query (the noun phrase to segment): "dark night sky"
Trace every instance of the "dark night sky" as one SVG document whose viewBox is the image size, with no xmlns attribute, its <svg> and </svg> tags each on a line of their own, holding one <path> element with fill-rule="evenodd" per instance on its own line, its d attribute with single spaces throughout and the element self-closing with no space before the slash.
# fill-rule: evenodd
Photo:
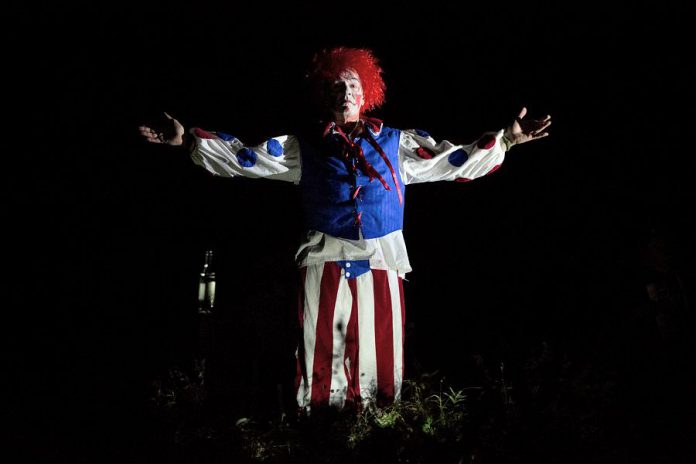
<svg viewBox="0 0 696 464">
<path fill-rule="evenodd" d="M 407 286 L 407 310 L 412 326 L 410 353 L 427 370 L 441 369 L 456 380 L 456 363 L 477 351 L 492 360 L 516 360 L 545 341 L 572 353 L 593 350 L 645 296 L 645 267 L 640 258 L 652 231 L 666 238 L 693 290 L 693 204 L 694 76 L 685 63 L 690 12 L 643 6 L 621 11 L 581 7 L 437 6 L 432 1 L 412 8 L 330 6 L 240 7 L 229 2 L 227 7 L 177 6 L 157 7 L 63 8 L 18 18 L 17 26 L 40 36 L 39 45 L 16 54 L 19 69 L 45 82 L 27 92 L 21 120 L 41 129 L 41 135 L 13 156 L 19 167 L 9 175 L 12 206 L 17 209 L 18 243 L 32 278 L 21 277 L 13 298 L 19 330 L 10 334 L 18 400 L 12 408 L 29 431 L 34 427 L 45 437 L 59 436 L 64 425 L 79 422 L 82 431 L 137 416 L 147 381 L 186 357 L 192 346 L 196 276 L 207 246 L 217 251 L 220 317 L 235 321 L 229 346 L 253 352 L 278 375 L 268 374 L 261 382 L 284 382 L 286 356 L 293 356 L 289 330 L 294 292 L 293 256 L 302 234 L 296 188 L 267 181 L 213 178 L 181 154 L 140 142 L 136 127 L 166 111 L 187 125 L 227 131 L 250 143 L 295 130 L 310 114 L 305 105 L 303 71 L 314 50 L 339 44 L 372 48 L 381 60 L 388 88 L 386 105 L 374 114 L 396 128 L 424 128 L 436 138 L 469 143 L 483 132 L 504 127 L 524 104 L 532 116 L 553 115 L 549 139 L 514 148 L 499 172 L 470 184 L 416 185 L 408 189 L 405 234 L 414 271 Z"/>
</svg>

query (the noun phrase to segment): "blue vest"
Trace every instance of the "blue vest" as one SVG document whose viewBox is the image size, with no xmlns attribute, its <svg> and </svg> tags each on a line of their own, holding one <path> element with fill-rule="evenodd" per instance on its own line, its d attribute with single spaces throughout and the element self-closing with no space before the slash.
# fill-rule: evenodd
<svg viewBox="0 0 696 464">
<path fill-rule="evenodd" d="M 367 160 L 379 173 L 392 190 L 387 191 L 379 180 L 375 178 L 371 183 L 368 176 L 358 168 L 354 172 L 352 167 L 357 161 L 352 159 L 346 160 L 342 157 L 343 143 L 338 135 L 329 134 L 314 146 L 300 139 L 302 162 L 302 175 L 300 183 L 302 194 L 302 200 L 308 229 L 322 232 L 340 238 L 357 240 L 361 229 L 363 238 L 377 238 L 403 228 L 404 205 L 399 203 L 398 193 L 391 172 L 382 157 L 364 137 L 356 137 L 354 142 L 359 143 Z M 405 201 L 405 187 L 400 177 L 398 155 L 400 130 L 384 127 L 375 139 L 387 156 L 395 172 L 403 196 Z M 361 186 L 357 196 L 353 200 L 354 191 Z"/>
</svg>

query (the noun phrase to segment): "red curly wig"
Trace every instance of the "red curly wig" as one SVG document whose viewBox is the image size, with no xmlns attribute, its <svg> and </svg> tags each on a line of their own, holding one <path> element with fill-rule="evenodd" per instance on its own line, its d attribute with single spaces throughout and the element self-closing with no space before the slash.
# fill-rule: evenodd
<svg viewBox="0 0 696 464">
<path fill-rule="evenodd" d="M 382 105 L 385 99 L 386 86 L 381 75 L 383 71 L 371 50 L 345 47 L 338 47 L 328 50 L 323 50 L 314 56 L 308 77 L 312 80 L 316 91 L 321 92 L 325 91 L 327 85 L 337 79 L 346 68 L 354 69 L 360 78 L 364 94 L 364 112 L 370 111 Z"/>
</svg>

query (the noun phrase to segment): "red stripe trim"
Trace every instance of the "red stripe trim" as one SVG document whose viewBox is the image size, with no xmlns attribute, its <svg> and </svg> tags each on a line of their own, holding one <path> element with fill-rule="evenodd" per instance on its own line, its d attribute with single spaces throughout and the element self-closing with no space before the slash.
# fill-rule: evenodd
<svg viewBox="0 0 696 464">
<path fill-rule="evenodd" d="M 425 159 L 431 159 L 435 156 L 434 155 L 432 151 L 424 147 L 418 147 L 416 151 L 417 154 L 420 158 Z"/>
<path fill-rule="evenodd" d="M 363 116 L 363 119 L 366 124 L 369 125 L 373 132 L 377 133 L 377 134 L 382 131 L 381 130 L 384 122 L 376 118 L 374 118 Z"/>
<path fill-rule="evenodd" d="M 320 298 L 317 317 L 316 337 L 313 363 L 311 405 L 328 405 L 331 383 L 333 347 L 333 320 L 340 276 L 340 267 L 335 262 L 326 262 L 324 267 L 320 289 Z"/>
<path fill-rule="evenodd" d="M 362 170 L 367 174 L 371 181 L 376 178 L 380 181 L 386 190 L 391 190 L 388 184 L 375 168 L 368 161 L 365 156 L 361 146 L 350 140 L 343 130 L 337 125 L 334 130 L 340 135 L 344 142 L 344 156 L 348 157 L 353 156 L 358 162 Z M 366 138 L 378 151 L 388 166 L 392 173 L 399 195 L 400 203 L 402 203 L 402 198 L 394 171 L 388 159 L 380 147 L 369 132 L 365 132 Z"/>
<path fill-rule="evenodd" d="M 360 184 L 355 190 L 352 196 L 352 199 L 355 199 L 359 193 L 360 189 L 361 191 L 362 186 Z"/>
<path fill-rule="evenodd" d="M 198 137 L 204 139 L 214 139 L 215 135 L 209 132 L 197 127 L 196 127 L 194 128 L 193 129 L 193 134 Z"/>
<path fill-rule="evenodd" d="M 391 304 L 391 297 L 388 280 L 387 271 L 373 269 L 375 312 L 375 339 L 377 363 L 377 405 L 382 406 L 391 403 L 394 397 L 394 358 L 393 335 L 393 324 Z"/>
<path fill-rule="evenodd" d="M 494 135 L 490 134 L 486 134 L 479 139 L 477 143 L 477 147 L 481 149 L 486 149 L 486 150 L 490 149 L 494 146 L 496 142 L 496 138 Z"/>
<path fill-rule="evenodd" d="M 389 169 L 391 173 L 397 192 L 400 204 L 403 204 L 403 198 L 397 177 L 394 169 L 390 161 L 385 153 L 381 147 L 372 136 L 368 131 L 366 139 L 378 152 Z M 385 189 L 390 190 L 388 185 L 381 176 L 379 178 L 383 185 L 384 185 Z"/>
<path fill-rule="evenodd" d="M 496 165 L 486 174 L 490 174 L 496 171 L 500 168 L 501 165 L 499 164 L 497 165 Z"/>
</svg>

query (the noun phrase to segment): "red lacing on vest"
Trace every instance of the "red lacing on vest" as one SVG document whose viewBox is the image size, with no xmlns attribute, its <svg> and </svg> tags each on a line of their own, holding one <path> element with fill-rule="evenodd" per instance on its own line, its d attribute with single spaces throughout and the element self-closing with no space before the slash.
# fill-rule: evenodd
<svg viewBox="0 0 696 464">
<path fill-rule="evenodd" d="M 385 189 L 390 191 L 391 189 L 386 181 L 372 165 L 368 162 L 360 145 L 351 140 L 342 129 L 333 123 L 329 123 L 324 132 L 325 137 L 333 127 L 344 143 L 344 150 L 343 155 L 346 160 L 355 159 L 358 163 L 353 165 L 352 170 L 356 171 L 358 167 L 368 176 L 371 183 L 374 179 L 378 179 Z M 364 133 L 368 142 L 375 148 L 391 172 L 392 178 L 396 187 L 400 204 L 403 204 L 403 198 L 397 177 L 394 169 L 388 157 L 369 131 L 365 131 L 358 127 L 358 134 Z M 381 121 L 371 118 L 364 121 L 375 130 L 379 130 L 381 125 Z M 354 193 L 352 198 L 356 197 L 360 187 L 358 187 Z M 357 124 L 363 124 L 362 120 Z"/>
</svg>

